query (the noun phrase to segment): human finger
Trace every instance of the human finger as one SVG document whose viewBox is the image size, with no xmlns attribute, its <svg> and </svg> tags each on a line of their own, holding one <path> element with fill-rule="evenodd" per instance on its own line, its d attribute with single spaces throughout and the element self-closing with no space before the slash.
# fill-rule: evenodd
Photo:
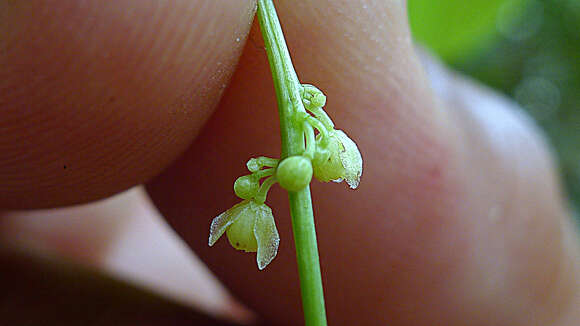
<svg viewBox="0 0 580 326">
<path fill-rule="evenodd" d="M 251 22 L 255 7 L 255 1 L 170 0 L 162 2 L 150 0 L 89 1 L 13 1 L 1 0 L 0 8 L 0 207 L 7 209 L 50 207 L 85 202 L 105 197 L 143 182 L 163 169 L 185 149 L 196 135 L 217 102 L 231 75 Z"/>
</svg>

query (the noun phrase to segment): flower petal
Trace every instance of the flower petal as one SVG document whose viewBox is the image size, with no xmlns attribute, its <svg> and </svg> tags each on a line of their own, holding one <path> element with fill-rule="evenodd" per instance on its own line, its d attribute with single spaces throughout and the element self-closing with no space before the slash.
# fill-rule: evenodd
<svg viewBox="0 0 580 326">
<path fill-rule="evenodd" d="M 209 246 L 213 246 L 226 230 L 240 215 L 239 213 L 245 208 L 247 207 L 250 201 L 248 200 L 244 200 L 219 215 L 213 219 L 210 228 L 210 233 L 208 242 Z"/>
<path fill-rule="evenodd" d="M 342 150 L 338 153 L 343 166 L 345 170 L 344 178 L 348 184 L 352 189 L 356 189 L 360 182 L 360 178 L 362 174 L 362 157 L 355 142 L 350 139 L 342 130 L 336 130 L 334 134 L 339 140 L 342 146 Z"/>
<path fill-rule="evenodd" d="M 258 268 L 262 270 L 274 259 L 277 253 L 279 244 L 279 236 L 271 209 L 267 205 L 263 204 L 256 207 L 257 218 L 254 227 L 254 234 L 256 238 L 258 246 L 257 253 L 257 260 Z"/>
</svg>

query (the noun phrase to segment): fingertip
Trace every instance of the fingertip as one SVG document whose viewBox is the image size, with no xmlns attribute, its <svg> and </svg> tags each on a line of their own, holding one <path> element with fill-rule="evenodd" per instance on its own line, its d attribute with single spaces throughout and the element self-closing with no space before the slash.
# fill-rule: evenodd
<svg viewBox="0 0 580 326">
<path fill-rule="evenodd" d="M 253 1 L 233 1 L 227 2 L 174 0 L 166 2 L 125 0 L 105 3 L 100 1 L 58 2 L 37 0 L 25 2 L 10 2 L 0 14 L 0 39 L 1 91 L 0 108 L 2 112 L 0 127 L 4 130 L 0 144 L 0 208 L 33 208 L 57 206 L 85 202 L 105 197 L 147 180 L 165 167 L 187 148 L 216 105 L 235 67 L 241 47 L 249 29 L 255 7 Z"/>
</svg>

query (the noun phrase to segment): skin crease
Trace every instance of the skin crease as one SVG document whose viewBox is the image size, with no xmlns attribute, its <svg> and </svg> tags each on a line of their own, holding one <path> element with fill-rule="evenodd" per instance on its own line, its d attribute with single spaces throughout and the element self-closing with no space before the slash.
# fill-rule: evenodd
<svg viewBox="0 0 580 326">
<path fill-rule="evenodd" d="M 305 1 L 299 2 L 276 1 L 300 78 L 317 85 L 328 95 L 328 114 L 358 143 L 366 164 L 360 189 L 352 192 L 343 185 L 313 183 L 313 194 L 330 324 L 453 325 L 572 325 L 579 320 L 572 296 L 578 291 L 577 240 L 573 237 L 550 160 L 533 127 L 519 116 L 499 109 L 491 116 L 488 110 L 506 103 L 485 101 L 490 95 L 469 88 L 458 91 L 455 83 L 437 91 L 442 101 L 435 100 L 410 42 L 404 10 L 399 1 Z M 27 208 L 55 206 L 101 198 L 148 179 L 172 161 L 193 139 L 221 93 L 236 58 L 252 16 L 252 2 L 174 1 L 161 10 L 148 1 L 120 1 L 107 5 L 94 0 L 67 4 L 45 1 L 23 3 L 0 1 L 0 103 L 2 136 L 0 140 L 0 208 Z M 184 156 L 147 187 L 157 205 L 178 233 L 189 243 L 236 295 L 272 323 L 295 325 L 302 321 L 286 195 L 275 188 L 267 199 L 274 212 L 282 240 L 279 255 L 264 272 L 257 272 L 254 255 L 236 253 L 223 239 L 211 250 L 206 246 L 210 219 L 236 202 L 231 185 L 237 176 L 244 174 L 244 163 L 250 156 L 279 154 L 277 120 L 272 85 L 259 34 L 255 30 L 245 48 L 238 69 L 214 116 Z M 110 51 L 108 60 L 102 60 L 100 48 Z M 219 33 L 215 38 L 205 37 L 209 30 Z M 64 158 L 70 163 L 63 175 Z M 449 91 L 470 96 L 449 96 Z"/>
</svg>

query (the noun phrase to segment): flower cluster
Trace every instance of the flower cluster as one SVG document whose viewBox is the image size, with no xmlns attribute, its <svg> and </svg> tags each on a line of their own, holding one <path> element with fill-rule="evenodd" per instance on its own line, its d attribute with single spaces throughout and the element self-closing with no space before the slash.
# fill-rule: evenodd
<svg viewBox="0 0 580 326">
<path fill-rule="evenodd" d="M 322 108 L 326 102 L 326 98 L 321 91 L 311 85 L 304 85 L 303 90 L 303 102 L 306 109 L 315 116 L 305 116 L 306 121 L 319 131 L 315 141 L 316 144 L 312 162 L 313 167 L 314 177 L 320 181 L 325 182 L 331 181 L 340 182 L 345 180 L 352 189 L 356 189 L 360 182 L 360 178 L 362 174 L 362 157 L 355 142 L 353 141 L 341 130 L 334 129 L 334 124 Z"/>
<path fill-rule="evenodd" d="M 209 245 L 212 246 L 225 232 L 231 245 L 236 249 L 248 252 L 257 252 L 257 263 L 260 270 L 264 269 L 274 258 L 278 252 L 279 238 L 271 208 L 265 204 L 268 191 L 275 183 L 290 192 L 300 191 L 310 183 L 313 176 L 320 181 L 325 182 L 331 181 L 340 182 L 344 180 L 353 189 L 358 187 L 362 173 L 362 157 L 356 145 L 343 131 L 335 129 L 332 121 L 323 109 L 327 99 L 320 90 L 311 85 L 303 84 L 301 90 L 302 103 L 307 112 L 297 112 L 294 120 L 299 122 L 305 139 L 303 155 L 290 156 L 281 160 L 265 157 L 252 158 L 247 163 L 247 167 L 251 174 L 240 177 L 234 182 L 234 193 L 243 200 L 213 219 L 210 228 Z M 260 184 L 262 178 L 266 179 Z"/>
</svg>

